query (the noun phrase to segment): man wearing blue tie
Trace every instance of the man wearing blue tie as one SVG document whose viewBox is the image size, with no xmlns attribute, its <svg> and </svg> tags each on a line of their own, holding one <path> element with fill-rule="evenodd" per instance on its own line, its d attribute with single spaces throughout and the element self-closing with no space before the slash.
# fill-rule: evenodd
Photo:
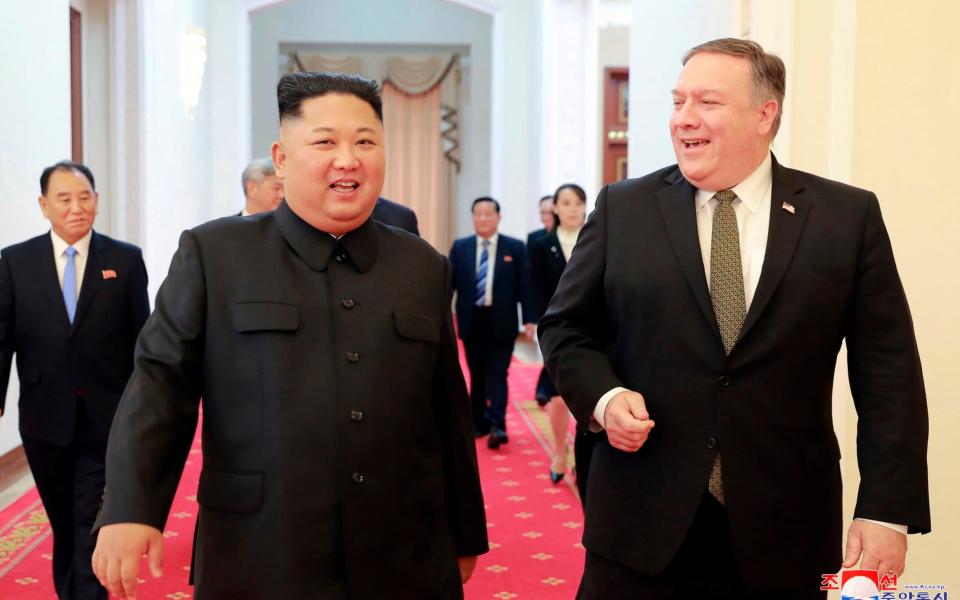
<svg viewBox="0 0 960 600">
<path fill-rule="evenodd" d="M 107 593 L 93 575 L 91 564 L 93 545 L 91 531 L 103 493 L 105 451 L 108 432 L 121 394 L 132 370 L 134 342 L 148 315 L 147 276 L 140 249 L 92 231 L 98 200 L 91 171 L 81 164 L 64 160 L 42 171 L 40 208 L 51 224 L 50 232 L 4 249 L 0 255 L 0 412 L 2 416 L 13 354 L 17 354 L 17 368 L 20 384 L 20 429 L 24 450 L 54 535 L 53 570 L 54 587 L 60 599 L 107 599 Z"/>
<path fill-rule="evenodd" d="M 464 344 L 470 375 L 470 395 L 475 435 L 481 437 L 489 432 L 488 447 L 494 449 L 508 442 L 505 420 L 507 396 L 507 373 L 519 327 L 517 305 L 521 306 L 526 336 L 532 338 L 534 317 L 529 292 L 526 251 L 522 241 L 499 234 L 500 208 L 497 201 L 489 197 L 479 197 L 472 203 L 472 213 L 476 234 L 456 240 L 450 252 L 453 286 L 457 293 L 456 306 L 458 333 Z"/>
</svg>

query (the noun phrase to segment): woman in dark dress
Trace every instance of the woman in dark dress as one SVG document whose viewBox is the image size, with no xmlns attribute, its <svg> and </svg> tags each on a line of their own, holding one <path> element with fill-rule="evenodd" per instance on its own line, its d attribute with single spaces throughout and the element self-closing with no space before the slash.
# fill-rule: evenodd
<svg viewBox="0 0 960 600">
<path fill-rule="evenodd" d="M 564 184 L 559 187 L 553 197 L 556 225 L 545 237 L 538 240 L 531 246 L 531 279 L 535 306 L 539 317 L 543 315 L 556 289 L 586 217 L 586 196 L 584 190 L 576 184 Z M 567 442 L 567 435 L 571 413 L 545 371 L 542 376 L 542 390 L 538 388 L 538 396 L 542 395 L 550 399 L 545 408 L 549 414 L 555 445 L 555 449 L 550 468 L 551 481 L 558 484 L 566 474 L 569 449 Z M 577 473 L 577 483 L 583 500 L 590 453 L 581 458 L 582 450 L 592 450 L 593 439 L 585 440 L 589 447 L 579 448 L 581 431 L 587 432 L 585 427 L 578 427 L 576 459 Z"/>
</svg>

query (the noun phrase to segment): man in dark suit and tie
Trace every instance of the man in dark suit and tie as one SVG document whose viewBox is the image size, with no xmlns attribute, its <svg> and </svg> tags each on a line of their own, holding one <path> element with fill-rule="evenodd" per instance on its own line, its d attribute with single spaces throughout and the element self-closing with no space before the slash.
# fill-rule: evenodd
<svg viewBox="0 0 960 600">
<path fill-rule="evenodd" d="M 456 240 L 449 254 L 453 270 L 453 286 L 457 293 L 456 308 L 459 337 L 463 340 L 471 379 L 470 392 L 474 432 L 479 437 L 489 433 L 488 447 L 494 449 L 509 441 L 506 431 L 507 373 L 518 331 L 518 304 L 521 308 L 526 336 L 532 339 L 534 315 L 530 294 L 526 250 L 522 241 L 499 234 L 500 209 L 498 201 L 488 197 L 479 197 L 472 203 L 472 213 L 476 234 Z"/>
<path fill-rule="evenodd" d="M 93 550 L 91 532 L 104 486 L 104 457 L 108 433 L 120 397 L 132 370 L 134 342 L 149 313 L 147 276 L 140 249 L 93 231 L 98 202 L 93 175 L 85 165 L 65 160 L 45 169 L 40 177 L 40 208 L 51 224 L 51 232 L 7 248 L 0 253 L 0 415 L 3 411 L 12 358 L 16 353 L 20 390 L 20 434 L 33 477 L 50 522 L 54 537 L 53 568 L 54 586 L 59 599 L 107 599 L 107 594 L 93 574 L 90 563 Z"/>
<path fill-rule="evenodd" d="M 372 215 L 373 219 L 387 225 L 398 227 L 415 235 L 419 236 L 417 216 L 413 210 L 405 206 L 381 197 L 377 199 Z"/>
<path fill-rule="evenodd" d="M 121 599 L 135 595 L 141 555 L 146 554 L 155 576 L 162 563 L 162 531 L 195 430 L 202 397 L 204 468 L 200 478 L 192 577 L 197 599 L 342 598 L 460 599 L 478 555 L 487 550 L 485 518 L 466 392 L 452 322 L 449 262 L 423 240 L 370 219 L 384 179 L 384 138 L 379 85 L 362 77 L 335 73 L 290 73 L 278 83 L 280 134 L 272 155 L 285 187 L 285 200 L 275 211 L 244 219 L 224 218 L 184 232 L 152 315 L 138 341 L 134 372 L 120 405 L 108 448 L 107 479 L 93 568 Z"/>
<path fill-rule="evenodd" d="M 604 188 L 539 329 L 550 374 L 577 417 L 606 429 L 609 441 L 597 443 L 590 474 L 584 540 L 588 555 L 578 598 L 824 598 L 819 575 L 854 566 L 899 575 L 904 568 L 908 534 L 930 531 L 926 454 L 928 424 L 923 380 L 910 314 L 875 194 L 778 165 L 769 148 L 779 123 L 785 85 L 784 63 L 752 42 L 724 38 L 690 49 L 674 91 L 670 127 L 678 165 Z M 836 356 L 846 341 L 850 384 L 858 414 L 859 493 L 843 556 L 839 445 L 832 427 L 831 402 Z"/>
</svg>

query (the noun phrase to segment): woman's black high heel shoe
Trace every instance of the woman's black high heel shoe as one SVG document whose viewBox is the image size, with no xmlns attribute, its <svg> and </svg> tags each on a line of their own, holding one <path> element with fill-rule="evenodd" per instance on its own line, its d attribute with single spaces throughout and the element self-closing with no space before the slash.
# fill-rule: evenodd
<svg viewBox="0 0 960 600">
<path fill-rule="evenodd" d="M 564 478 L 565 474 L 564 472 L 554 472 L 551 468 L 550 473 L 550 478 L 553 484 L 557 484 L 561 482 Z"/>
</svg>

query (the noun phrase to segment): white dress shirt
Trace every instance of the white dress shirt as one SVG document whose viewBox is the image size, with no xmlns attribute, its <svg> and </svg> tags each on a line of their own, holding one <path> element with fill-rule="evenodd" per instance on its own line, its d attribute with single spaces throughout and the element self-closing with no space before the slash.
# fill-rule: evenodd
<svg viewBox="0 0 960 600">
<path fill-rule="evenodd" d="M 76 291 L 78 299 L 80 294 L 86 264 L 89 252 L 90 241 L 92 237 L 92 229 L 86 234 L 72 245 L 77 252 L 75 256 Z M 63 289 L 63 281 L 67 260 L 66 250 L 70 245 L 60 237 L 51 229 L 50 234 L 53 246 L 54 257 L 60 288 Z"/>
<path fill-rule="evenodd" d="M 761 274 L 769 230 L 770 206 L 772 195 L 772 155 L 768 153 L 765 159 L 758 168 L 739 184 L 731 188 L 738 198 L 731 203 L 736 215 L 739 234 L 746 310 L 749 310 Z M 706 280 L 710 283 L 712 227 L 713 215 L 718 202 L 713 197 L 718 190 L 704 190 L 698 189 L 695 194 L 697 228 Z M 598 425 L 602 428 L 605 409 L 611 399 L 626 388 L 618 387 L 609 391 L 600 398 L 593 414 Z M 907 526 L 866 519 L 857 519 L 885 526 L 904 534 L 908 531 Z"/>
<path fill-rule="evenodd" d="M 496 260 L 497 245 L 499 234 L 495 233 L 488 239 L 489 245 L 487 246 L 488 256 L 485 295 L 484 297 L 483 306 L 487 307 L 492 306 L 493 298 L 493 291 L 494 273 Z M 480 261 L 483 249 L 483 243 L 485 239 L 478 235 L 476 237 L 476 257 L 475 270 L 479 268 Z"/>
<path fill-rule="evenodd" d="M 565 261 L 569 262 L 572 251 L 576 243 L 582 227 L 570 232 L 569 232 L 558 226 L 556 229 L 556 233 Z"/>
</svg>

